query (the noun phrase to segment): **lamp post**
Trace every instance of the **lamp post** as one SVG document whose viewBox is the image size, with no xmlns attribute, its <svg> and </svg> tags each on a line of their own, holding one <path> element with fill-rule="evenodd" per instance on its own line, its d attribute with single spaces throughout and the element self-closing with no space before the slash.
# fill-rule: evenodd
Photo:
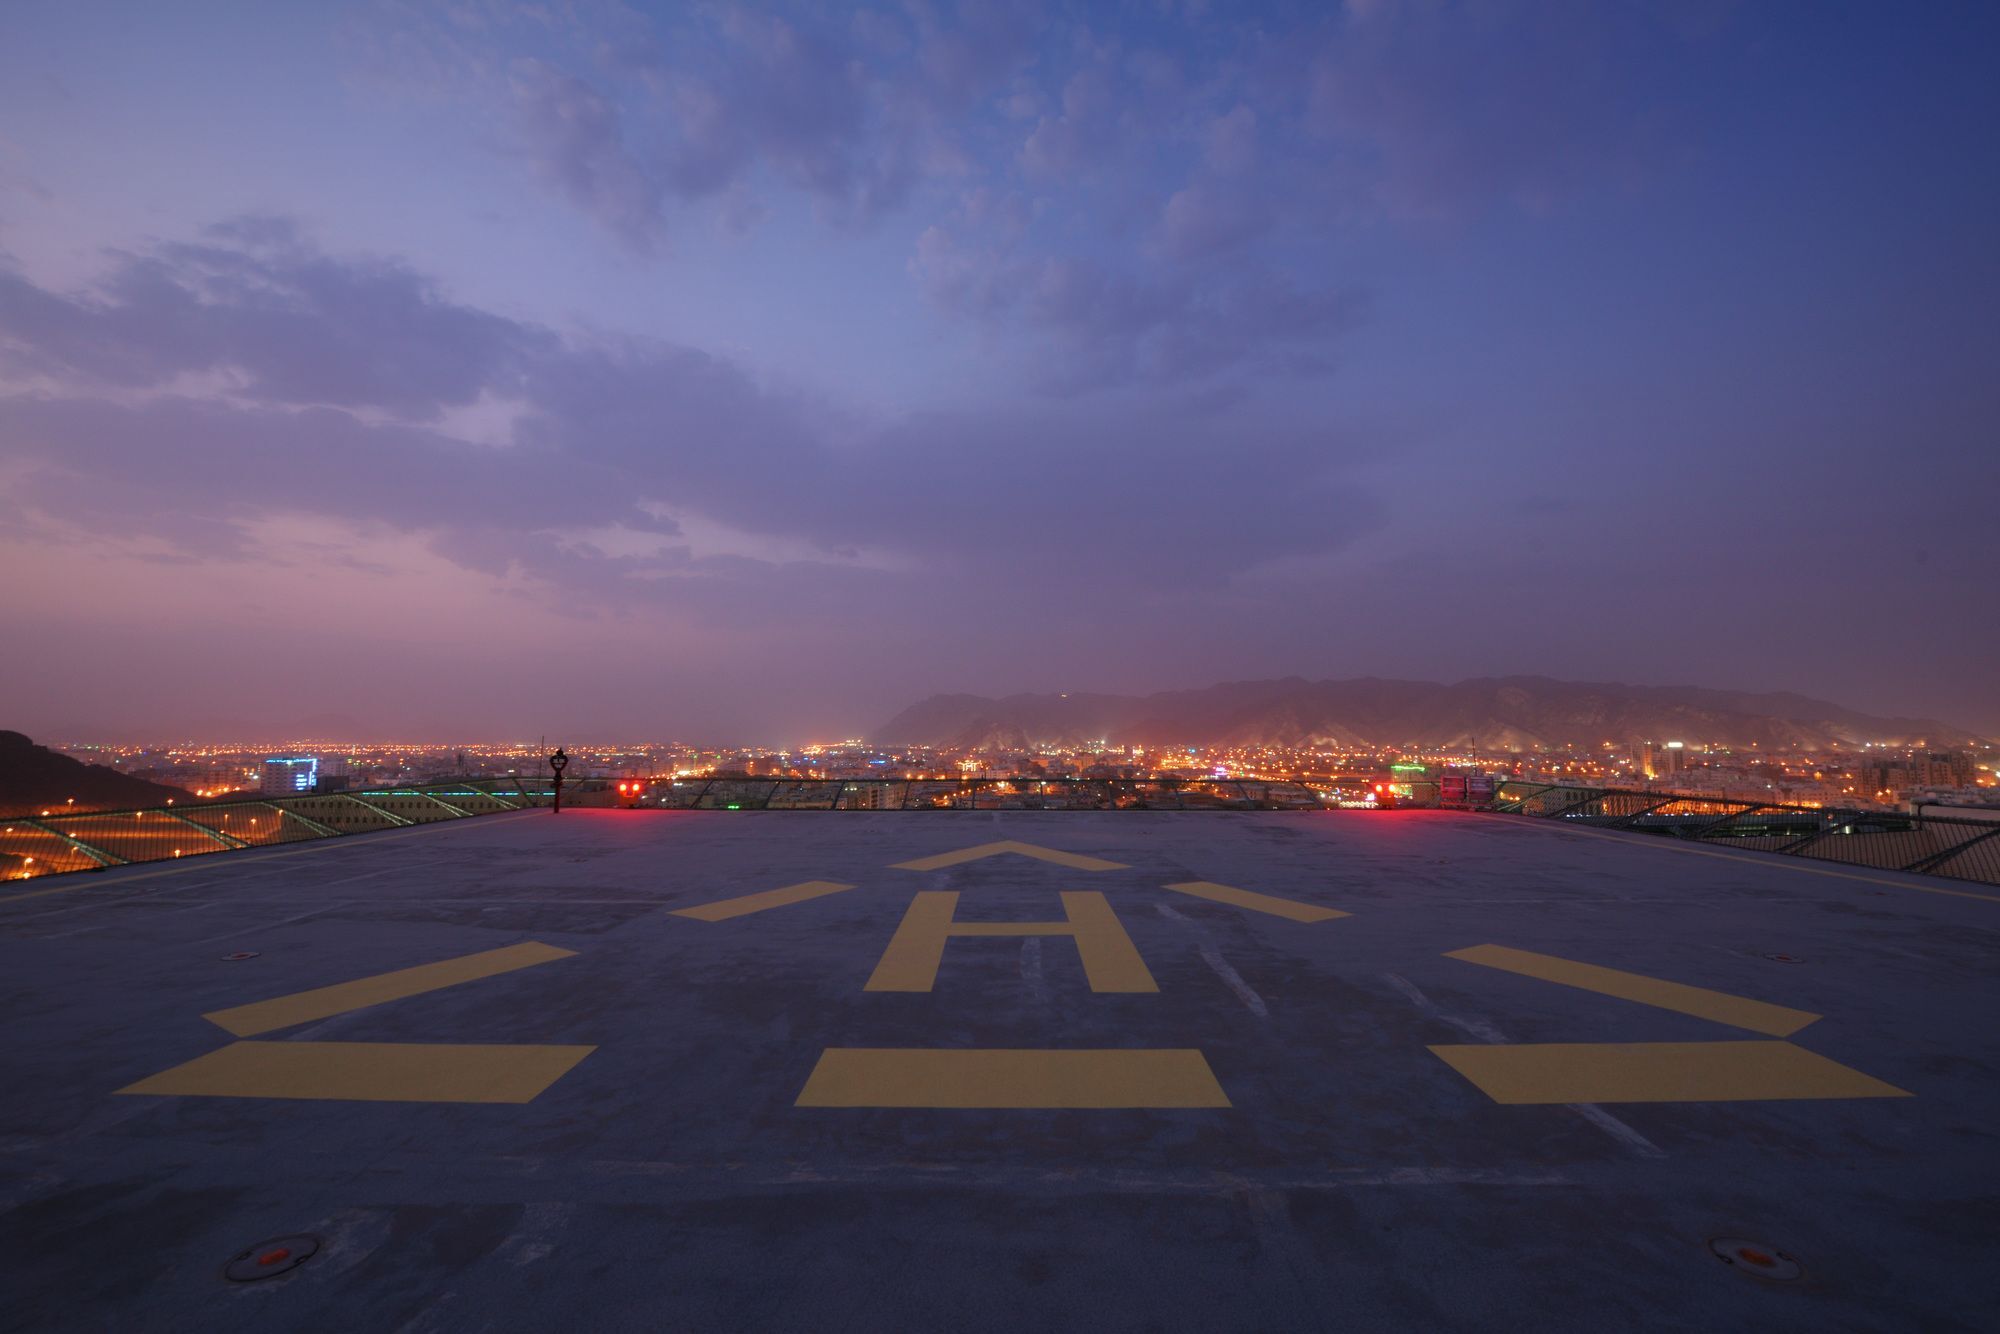
<svg viewBox="0 0 2000 1334">
<path fill-rule="evenodd" d="M 552 813 L 559 814 L 561 807 L 561 796 L 564 770 L 569 762 L 569 758 L 561 747 L 549 757 L 549 763 L 554 775 L 553 788 L 553 806 Z"/>
</svg>

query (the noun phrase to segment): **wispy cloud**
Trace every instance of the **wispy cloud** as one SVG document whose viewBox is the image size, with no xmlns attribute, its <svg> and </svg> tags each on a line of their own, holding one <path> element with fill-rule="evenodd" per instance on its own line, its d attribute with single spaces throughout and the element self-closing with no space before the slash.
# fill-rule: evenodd
<svg viewBox="0 0 2000 1334">
<path fill-rule="evenodd" d="M 94 290 L 54 293 L 13 274 L 0 281 L 0 363 L 13 387 L 0 394 L 0 436 L 11 442 L 15 504 L 71 524 L 146 536 L 175 551 L 241 554 L 248 527 L 272 513 L 293 512 L 425 537 L 435 552 L 483 573 L 502 567 L 530 574 L 558 596 L 616 605 L 688 595 L 688 578 L 754 587 L 804 559 L 857 579 L 899 568 L 943 573 L 1016 546 L 1023 521 L 1068 533 L 1060 549 L 1016 551 L 1017 564 L 1092 562 L 1114 583 L 1219 578 L 1279 554 L 1335 549 L 1374 519 L 1374 502 L 1343 475 L 1341 442 L 1285 432 L 1246 446 L 1213 423 L 1156 412 L 937 414 L 866 431 L 836 428 L 838 407 L 758 382 L 731 363 L 694 348 L 614 335 L 567 336 L 460 304 L 400 262 L 326 255 L 284 222 L 258 218 L 215 227 L 200 241 L 116 257 Z M 1313 334 L 1341 312 L 1279 288 L 1220 300 L 1101 290 L 1104 276 L 1052 271 L 1029 298 L 1037 318 L 1149 359 L 1147 373 L 1163 376 L 1241 357 L 1241 325 Z M 1125 562 L 1163 516 L 1201 522 L 1228 554 Z M 770 557 L 693 550 L 673 514 L 769 540 Z M 465 405 L 506 403 L 510 438 L 467 440 L 448 433 Z M 1143 513 L 1120 502 L 1137 471 L 1150 479 Z M 1195 312 L 1221 332 L 1208 344 L 1191 333 Z M 608 545 L 590 532 L 625 532 L 638 540 Z"/>
</svg>

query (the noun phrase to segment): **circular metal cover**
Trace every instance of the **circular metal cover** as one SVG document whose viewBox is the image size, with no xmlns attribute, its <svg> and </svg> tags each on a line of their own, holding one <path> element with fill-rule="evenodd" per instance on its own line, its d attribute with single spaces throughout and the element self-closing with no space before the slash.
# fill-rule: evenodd
<svg viewBox="0 0 2000 1334">
<path fill-rule="evenodd" d="M 270 1278 L 286 1273 L 302 1264 L 320 1249 L 322 1240 L 309 1234 L 297 1234 L 269 1239 L 247 1248 L 229 1261 L 223 1271 L 224 1277 L 232 1281 L 245 1282 Z"/>
<path fill-rule="evenodd" d="M 1717 1258 L 1743 1272 L 1762 1278 L 1777 1281 L 1795 1280 L 1803 1276 L 1803 1268 L 1796 1258 L 1767 1244 L 1742 1238 L 1721 1237 L 1710 1240 L 1709 1248 Z"/>
</svg>

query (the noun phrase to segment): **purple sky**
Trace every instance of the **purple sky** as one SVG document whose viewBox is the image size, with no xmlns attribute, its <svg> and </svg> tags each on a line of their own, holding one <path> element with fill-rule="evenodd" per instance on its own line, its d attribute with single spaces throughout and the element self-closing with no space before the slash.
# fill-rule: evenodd
<svg viewBox="0 0 2000 1334">
<path fill-rule="evenodd" d="M 856 732 L 932 690 L 1154 690 L 1242 677 L 1514 674 L 1800 691 L 2000 732 L 2000 169 L 1995 6 L 1675 3 L 931 4 L 635 7 L 613 2 L 89 5 L 14 0 L 0 19 L 0 553 L 6 567 L 0 723 L 36 734 L 349 713 L 383 734 L 605 735 L 773 741 Z"/>
</svg>

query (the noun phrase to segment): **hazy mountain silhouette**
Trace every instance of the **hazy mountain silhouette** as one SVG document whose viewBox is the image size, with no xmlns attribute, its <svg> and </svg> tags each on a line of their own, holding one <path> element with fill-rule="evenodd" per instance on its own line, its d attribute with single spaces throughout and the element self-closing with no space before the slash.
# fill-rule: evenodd
<svg viewBox="0 0 2000 1334">
<path fill-rule="evenodd" d="M 1134 696 L 1096 694 L 937 695 L 913 705 L 875 731 L 876 743 L 1008 749 L 1105 741 L 1109 744 L 1464 747 L 1476 740 L 1481 751 L 1525 751 L 1647 739 L 1761 749 L 1826 748 L 1872 742 L 1960 745 L 1978 739 L 1966 730 L 1931 719 L 1876 717 L 1803 695 L 1563 681 L 1540 677 L 1483 678 L 1450 684 L 1370 678 L 1312 681 L 1294 677 Z"/>
<path fill-rule="evenodd" d="M 353 743 L 384 741 L 410 735 L 406 728 L 366 724 L 346 713 L 325 712 L 282 722 L 216 715 L 198 716 L 167 724 L 152 722 L 124 725 L 116 717 L 109 722 L 73 723 L 40 729 L 59 744 L 121 744 L 164 745 L 189 742 L 275 746 L 306 741 Z M 429 736 L 473 735 L 445 728 L 430 732 Z"/>
</svg>

